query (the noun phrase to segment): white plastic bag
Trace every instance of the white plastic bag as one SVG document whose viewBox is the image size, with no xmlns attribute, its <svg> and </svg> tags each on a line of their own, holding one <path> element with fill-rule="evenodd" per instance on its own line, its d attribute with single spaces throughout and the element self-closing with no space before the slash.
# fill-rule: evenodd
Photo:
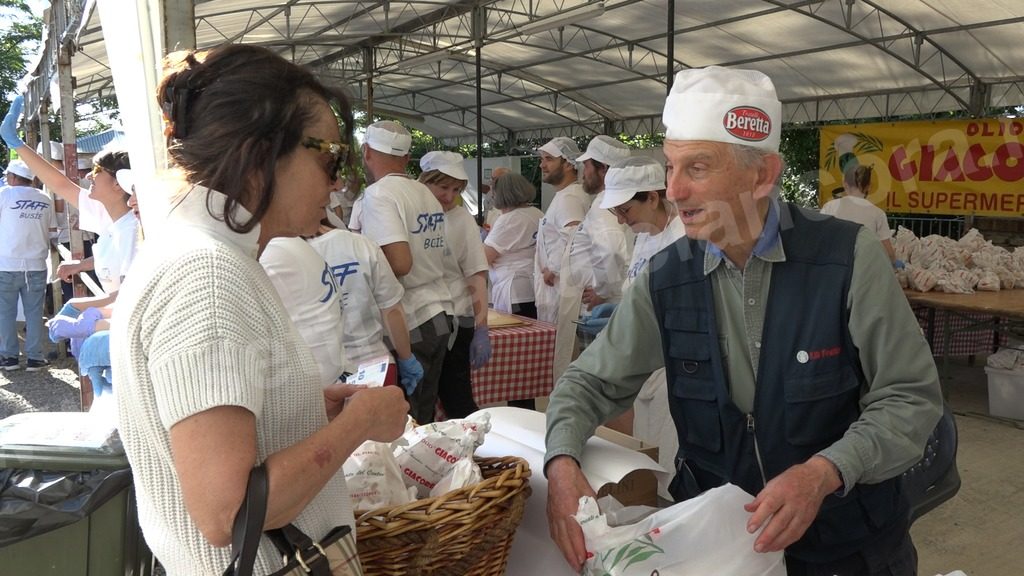
<svg viewBox="0 0 1024 576">
<path fill-rule="evenodd" d="M 367 440 L 358 447 L 343 464 L 343 470 L 350 499 L 354 510 L 371 510 L 376 508 L 406 504 L 415 499 L 415 492 L 411 497 L 403 479 L 402 472 L 393 454 L 391 444 Z"/>
<path fill-rule="evenodd" d="M 757 534 L 747 534 L 746 525 L 750 515 L 742 507 L 754 499 L 734 485 L 729 484 L 709 491 L 696 498 L 660 510 L 636 524 L 613 528 L 609 526 L 594 500 L 589 497 L 580 498 L 580 508 L 576 516 L 583 529 L 588 555 L 583 574 L 587 576 L 648 576 L 654 572 L 662 576 L 685 576 L 721 574 L 752 576 L 786 576 L 783 552 L 755 553 L 753 547 Z"/>
<path fill-rule="evenodd" d="M 490 430 L 490 414 L 486 412 L 479 412 L 466 419 L 433 423 L 413 428 L 405 433 L 395 451 L 395 456 L 404 477 L 405 485 L 417 488 L 418 498 L 426 498 L 437 483 L 445 477 L 456 463 L 465 458 L 472 458 L 476 448 L 483 443 L 485 434 Z"/>
</svg>

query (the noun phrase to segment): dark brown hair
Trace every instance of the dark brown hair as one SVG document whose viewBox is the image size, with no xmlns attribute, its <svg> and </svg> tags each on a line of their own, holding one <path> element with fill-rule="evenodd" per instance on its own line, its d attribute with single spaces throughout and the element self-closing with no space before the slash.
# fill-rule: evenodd
<svg viewBox="0 0 1024 576">
<path fill-rule="evenodd" d="M 188 182 L 222 192 L 227 198 L 222 214 L 213 216 L 222 219 L 232 231 L 243 233 L 250 231 L 264 216 L 274 195 L 274 173 L 277 162 L 300 145 L 303 133 L 314 120 L 316 97 L 330 104 L 341 125 L 342 142 L 349 145 L 345 162 L 351 169 L 355 159 L 352 149 L 352 112 L 347 96 L 339 89 L 325 86 L 308 70 L 285 60 L 270 50 L 256 46 L 227 44 L 202 53 L 172 53 L 165 58 L 166 74 L 158 87 L 157 100 L 165 116 L 168 152 L 174 164 L 184 170 Z M 248 202 L 255 195 L 255 209 L 249 222 L 237 222 L 234 206 Z"/>
</svg>

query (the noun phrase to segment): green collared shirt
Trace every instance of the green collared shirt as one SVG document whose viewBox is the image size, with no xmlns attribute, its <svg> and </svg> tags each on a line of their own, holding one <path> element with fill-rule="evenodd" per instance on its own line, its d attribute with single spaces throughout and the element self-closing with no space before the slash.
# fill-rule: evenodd
<svg viewBox="0 0 1024 576">
<path fill-rule="evenodd" d="M 942 400 L 937 371 L 929 348 L 876 237 L 862 228 L 856 238 L 853 274 L 848 300 L 851 333 L 867 382 L 861 401 L 862 415 L 837 442 L 819 453 L 837 466 L 847 492 L 855 483 L 876 483 L 898 475 L 920 458 L 927 438 L 942 414 Z M 624 295 L 623 300 L 603 332 L 564 373 L 553 390 L 547 411 L 546 462 L 557 455 L 568 455 L 580 461 L 582 447 L 598 425 L 630 408 L 648 374 L 664 366 L 660 333 L 650 296 L 648 271 L 642 272 Z M 706 251 L 704 271 L 712 278 L 716 319 L 731 396 L 735 404 L 746 413 L 752 410 L 763 323 L 773 263 L 786 260 L 781 241 L 754 253 L 742 271 L 719 254 Z"/>
</svg>

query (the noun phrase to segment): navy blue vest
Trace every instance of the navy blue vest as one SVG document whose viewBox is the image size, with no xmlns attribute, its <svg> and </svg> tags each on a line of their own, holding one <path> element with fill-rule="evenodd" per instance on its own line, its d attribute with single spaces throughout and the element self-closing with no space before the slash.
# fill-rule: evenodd
<svg viewBox="0 0 1024 576">
<path fill-rule="evenodd" d="M 787 261 L 774 264 L 762 335 L 753 414 L 744 414 L 732 401 L 724 369 L 710 277 L 703 275 L 705 244 L 685 237 L 656 255 L 651 262 L 650 292 L 661 334 L 669 390 L 668 401 L 679 437 L 677 476 L 670 490 L 678 502 L 730 481 L 755 496 L 769 480 L 837 441 L 860 415 L 859 399 L 867 387 L 849 331 L 847 304 L 858 224 L 823 217 L 788 204 L 780 204 L 781 239 Z M 787 549 L 787 553 L 809 562 L 826 562 L 846 556 L 865 546 L 875 535 L 891 527 L 907 512 L 896 478 L 874 485 L 857 484 L 847 497 L 827 496 L 817 517 L 802 538 Z M 729 343 L 729 348 L 748 345 L 742 341 Z"/>
</svg>

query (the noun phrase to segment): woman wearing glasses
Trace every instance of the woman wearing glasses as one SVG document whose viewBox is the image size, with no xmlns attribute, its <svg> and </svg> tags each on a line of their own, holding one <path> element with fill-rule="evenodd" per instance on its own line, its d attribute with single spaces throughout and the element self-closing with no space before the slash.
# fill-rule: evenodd
<svg viewBox="0 0 1024 576">
<path fill-rule="evenodd" d="M 341 386 L 322 387 L 320 370 L 257 259 L 273 238 L 315 234 L 332 190 L 341 185 L 340 169 L 351 164 L 352 115 L 344 94 L 323 85 L 309 72 L 258 46 L 224 45 L 206 53 L 168 56 L 167 70 L 156 95 L 167 121 L 168 155 L 183 179 L 164 226 L 148 237 L 135 267 L 123 287 L 111 337 L 121 436 L 133 470 L 141 526 L 148 543 L 169 574 L 221 574 L 229 563 L 233 521 L 244 498 L 250 472 L 257 463 L 266 466 L 269 488 L 264 530 L 292 524 L 316 542 L 335 527 L 355 524 L 340 465 L 365 440 L 392 441 L 402 433 L 408 407 L 398 386 L 362 390 Z M 267 574 L 282 567 L 281 557 L 266 537 L 261 538 L 254 574 Z"/>
<path fill-rule="evenodd" d="M 31 169 L 43 184 L 61 198 L 80 211 L 80 228 L 99 234 L 99 238 L 93 249 L 93 256 L 84 260 L 65 263 L 58 268 L 58 274 L 68 282 L 75 274 L 94 269 L 106 295 L 69 301 L 79 312 L 89 307 L 103 307 L 113 302 L 120 284 L 135 256 L 138 221 L 128 206 L 129 192 L 122 189 L 114 176 L 118 170 L 130 168 L 128 152 L 121 150 L 103 150 L 93 158 L 93 169 L 89 176 L 92 183 L 89 189 L 81 188 L 77 182 L 68 178 L 23 142 L 17 132 L 17 124 L 23 108 L 23 97 L 19 95 L 14 100 L 0 130 L 0 134 L 5 142 Z"/>
<path fill-rule="evenodd" d="M 652 158 L 636 156 L 614 165 L 608 171 L 605 178 L 605 195 L 600 206 L 614 213 L 621 224 L 626 224 L 637 234 L 633 253 L 624 284 L 624 292 L 654 255 L 684 236 L 685 230 L 675 208 L 665 197 L 665 167 Z M 659 369 L 650 375 L 635 399 L 633 409 L 607 423 L 608 426 L 659 446 L 659 462 L 668 470 L 674 470 L 674 460 L 678 446 L 678 437 L 666 403 L 667 385 L 664 369 Z M 595 307 L 592 319 L 587 324 L 597 324 L 597 330 L 604 327 L 614 308 L 615 304 L 602 304 Z M 661 494 L 667 498 L 670 478 L 661 480 L 659 487 Z"/>
</svg>

